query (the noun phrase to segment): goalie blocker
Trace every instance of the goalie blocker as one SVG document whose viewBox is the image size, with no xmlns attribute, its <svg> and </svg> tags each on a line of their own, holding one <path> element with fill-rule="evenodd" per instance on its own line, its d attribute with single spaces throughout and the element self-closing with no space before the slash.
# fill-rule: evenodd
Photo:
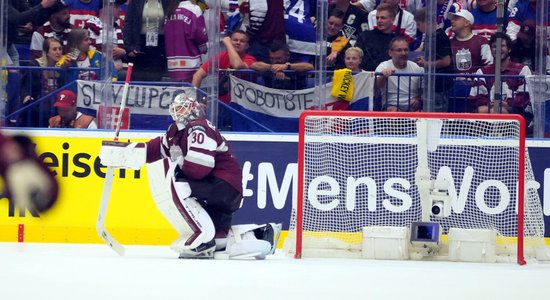
<svg viewBox="0 0 550 300">
<path fill-rule="evenodd" d="M 227 142 L 216 128 L 204 117 L 203 106 L 183 92 L 173 99 L 169 109 L 174 121 L 163 136 L 155 138 L 146 143 L 136 143 L 104 142 L 100 154 L 101 163 L 106 166 L 124 168 L 138 169 L 147 162 L 150 188 L 157 207 L 179 234 L 179 238 L 170 245 L 171 249 L 177 252 L 181 258 L 214 258 L 214 251 L 218 250 L 226 258 L 256 257 L 260 259 L 273 252 L 280 232 L 280 225 L 247 225 L 243 227 L 232 227 L 231 222 L 235 211 L 240 207 L 242 200 L 242 171 Z"/>
</svg>

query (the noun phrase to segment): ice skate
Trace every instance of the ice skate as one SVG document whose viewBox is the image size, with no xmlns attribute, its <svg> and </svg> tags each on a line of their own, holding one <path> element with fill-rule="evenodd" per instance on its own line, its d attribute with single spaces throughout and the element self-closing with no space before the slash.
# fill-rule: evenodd
<svg viewBox="0 0 550 300">
<path fill-rule="evenodd" d="M 179 256 L 180 259 L 213 259 L 214 257 L 214 253 L 216 246 L 214 239 L 212 239 L 212 240 L 206 243 L 200 244 L 197 248 L 191 249 L 183 249 Z"/>
</svg>

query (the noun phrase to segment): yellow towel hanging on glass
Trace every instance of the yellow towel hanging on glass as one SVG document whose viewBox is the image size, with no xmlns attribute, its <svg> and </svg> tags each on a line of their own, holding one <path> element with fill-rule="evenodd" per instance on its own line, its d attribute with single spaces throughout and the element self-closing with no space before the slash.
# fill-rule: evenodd
<svg viewBox="0 0 550 300">
<path fill-rule="evenodd" d="M 333 80 L 333 85 L 331 91 L 331 96 L 351 102 L 354 93 L 353 74 L 352 69 L 345 68 L 334 71 Z"/>
</svg>

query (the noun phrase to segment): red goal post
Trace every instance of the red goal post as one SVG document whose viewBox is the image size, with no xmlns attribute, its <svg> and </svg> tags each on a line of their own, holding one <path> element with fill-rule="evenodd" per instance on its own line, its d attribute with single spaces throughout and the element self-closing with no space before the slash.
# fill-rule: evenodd
<svg viewBox="0 0 550 300">
<path fill-rule="evenodd" d="M 298 200 L 293 207 L 289 231 L 289 243 L 285 243 L 285 249 L 300 259 L 309 249 L 313 253 L 327 247 L 321 256 L 347 256 L 358 257 L 355 252 L 360 251 L 361 229 L 367 226 L 399 226 L 410 227 L 412 222 L 423 221 L 427 218 L 440 223 L 444 234 L 451 228 L 495 230 L 498 238 L 505 243 L 500 248 L 503 257 L 516 255 L 517 262 L 524 265 L 524 235 L 535 248 L 544 245 L 544 223 L 541 204 L 536 188 L 526 189 L 526 181 L 534 180 L 525 144 L 526 121 L 519 115 L 382 112 L 322 111 L 305 111 L 300 117 L 298 163 Z M 450 182 L 447 192 L 452 200 L 452 213 L 447 217 L 435 218 L 426 214 L 426 208 L 422 208 L 420 197 L 422 190 L 417 184 L 421 166 L 427 166 L 423 173 L 433 180 L 443 178 Z"/>
</svg>

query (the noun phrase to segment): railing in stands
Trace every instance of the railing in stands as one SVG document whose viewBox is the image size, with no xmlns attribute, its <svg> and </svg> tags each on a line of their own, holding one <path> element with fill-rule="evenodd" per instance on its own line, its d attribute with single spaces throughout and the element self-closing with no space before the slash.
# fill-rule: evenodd
<svg viewBox="0 0 550 300">
<path fill-rule="evenodd" d="M 52 108 L 53 98 L 56 93 L 63 89 L 77 89 L 74 80 L 67 82 L 54 88 L 34 99 L 30 104 L 22 105 L 22 95 L 32 95 L 33 91 L 23 91 L 24 88 L 35 89 L 36 80 L 44 81 L 43 75 L 45 71 L 58 72 L 62 75 L 67 75 L 69 71 L 76 72 L 86 72 L 90 74 L 101 71 L 97 68 L 70 68 L 66 70 L 58 68 L 41 68 L 25 66 L 19 67 L 5 67 L 12 76 L 8 80 L 8 91 L 10 102 L 6 117 L 8 121 L 7 126 L 18 126 L 27 127 L 32 126 L 47 127 L 47 119 L 56 112 Z M 460 74 L 436 74 L 436 87 L 439 81 L 445 83 L 444 90 L 449 92 L 448 108 L 446 112 L 471 112 L 474 107 L 470 95 L 472 91 L 474 95 L 479 93 L 480 86 L 473 85 L 482 78 L 491 79 L 494 75 Z M 277 132 L 273 128 L 233 107 L 230 103 L 224 103 L 218 100 L 219 113 L 217 122 L 222 130 L 232 130 L 231 122 L 235 122 L 233 118 L 237 115 L 238 121 L 253 124 L 254 131 Z M 226 89 L 221 88 L 218 90 L 229 92 L 227 75 L 234 74 L 249 81 L 265 86 L 268 79 L 265 74 L 259 73 L 252 70 L 220 70 L 220 85 Z M 419 78 L 419 86 L 423 86 L 424 74 L 399 73 L 391 75 L 397 78 L 397 106 L 405 99 L 409 100 L 414 93 L 409 89 L 403 92 L 401 88 L 403 84 L 409 87 L 415 78 Z M 313 87 L 314 71 L 302 73 L 297 73 L 293 71 L 284 71 L 291 79 L 286 83 L 286 89 L 293 90 Z M 389 85 L 387 84 L 384 90 L 374 88 L 374 110 L 382 110 L 389 106 Z M 132 82 L 133 85 L 178 86 L 189 86 L 189 84 L 173 82 Z M 502 75 L 503 81 L 507 78 L 519 81 L 524 81 L 523 76 Z M 528 93 L 525 83 L 521 90 L 511 92 L 511 97 L 515 97 L 516 93 Z M 32 117 L 33 114 L 38 114 L 38 119 Z M 331 81 L 332 76 L 327 76 L 327 80 Z M 135 129 L 152 129 L 150 128 L 131 128 Z M 503 107 L 499 102 L 496 107 Z M 382 74 L 376 73 L 376 78 Z M 333 74 L 329 70 L 327 74 Z M 223 122 L 229 122 L 229 126 Z M 206 91 L 201 91 L 206 95 Z M 505 94 L 505 90 L 500 93 Z"/>
</svg>

